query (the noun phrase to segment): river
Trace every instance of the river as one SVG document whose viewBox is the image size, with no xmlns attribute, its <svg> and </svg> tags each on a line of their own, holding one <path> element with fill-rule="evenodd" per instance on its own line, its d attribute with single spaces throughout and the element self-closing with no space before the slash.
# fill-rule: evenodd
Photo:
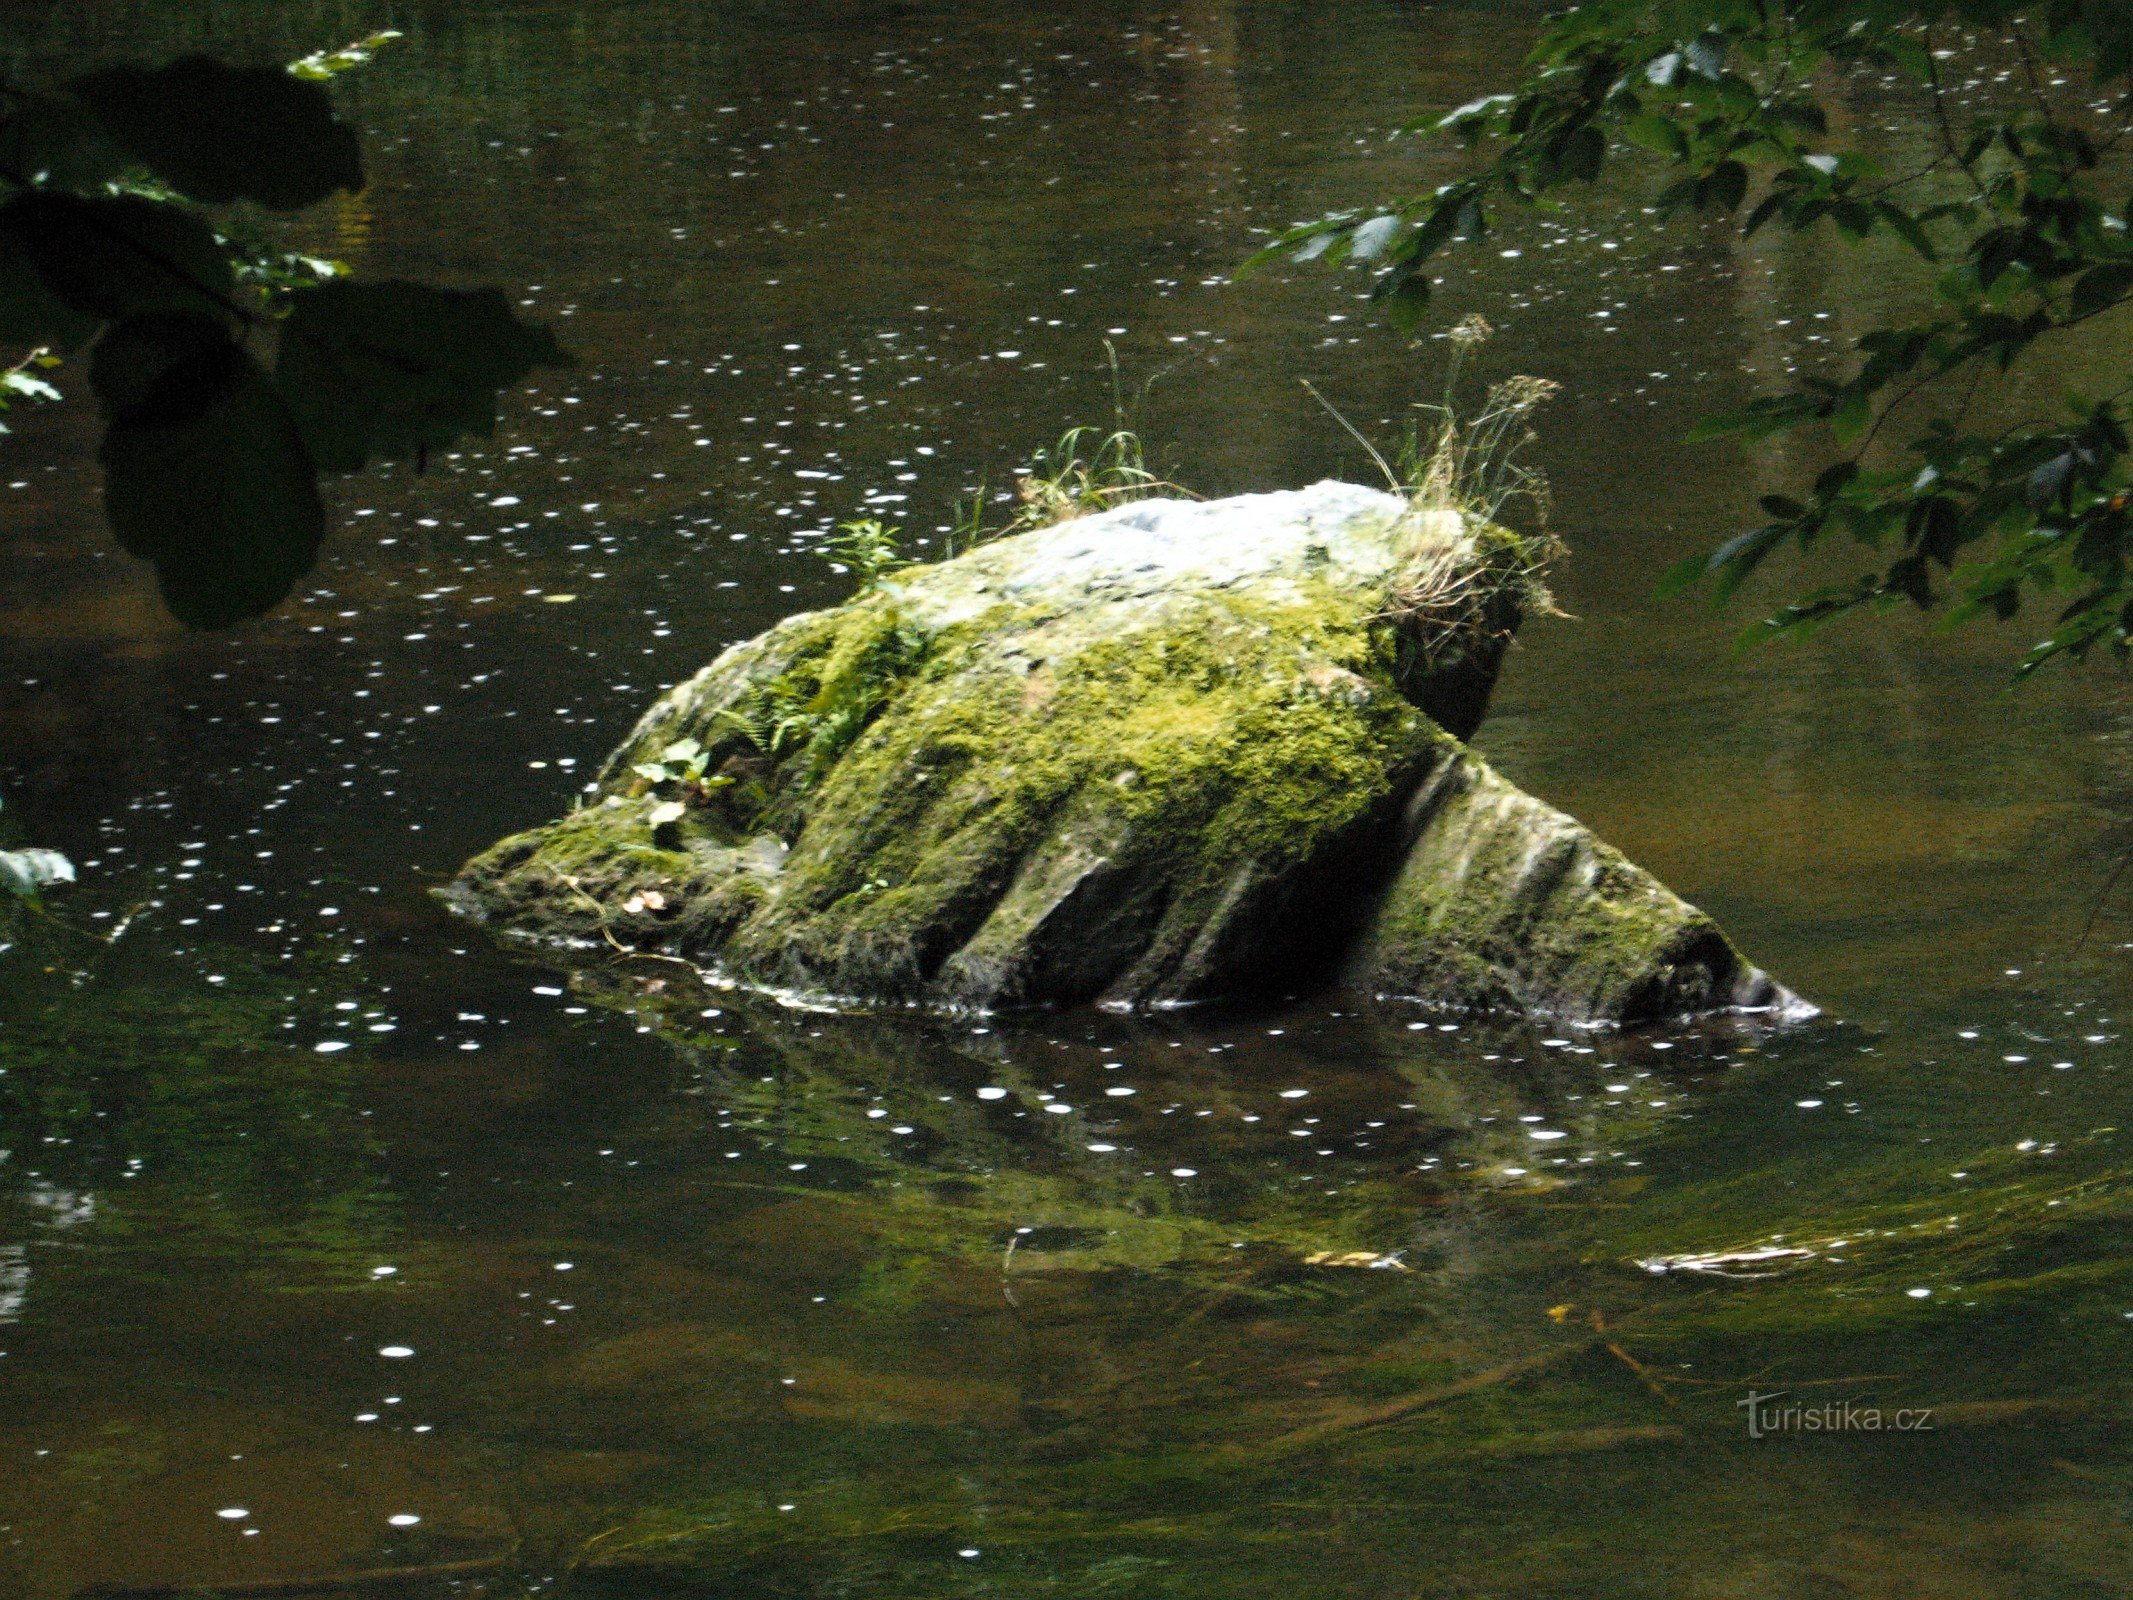
<svg viewBox="0 0 2133 1600">
<path fill-rule="evenodd" d="M 7 0 L 0 68 L 25 82 L 196 47 L 283 60 L 391 25 L 407 35 L 336 90 L 364 134 L 372 186 L 301 224 L 302 242 L 371 274 L 504 284 L 576 357 L 505 398 L 499 431 L 444 459 L 335 484 L 328 554 L 277 615 L 224 636 L 181 633 L 101 527 L 86 405 L 12 414 L 0 451 L 0 823 L 81 863 L 81 883 L 0 937 L 0 1594 L 316 1581 L 320 1593 L 701 1597 L 2108 1596 L 2133 1572 L 2125 1386 L 2133 1313 L 2123 1057 L 2133 891 L 2112 891 L 2133 784 L 2123 686 L 2103 667 L 2007 688 L 2027 627 L 1943 635 L 1902 617 L 1735 655 L 1732 632 L 1809 575 L 1789 561 L 1731 612 L 1651 595 L 1657 576 L 1818 464 L 1803 454 L 1683 445 L 1692 421 L 1841 348 L 1897 293 L 1886 256 L 1647 215 L 1633 181 L 1447 259 L 1437 311 L 1491 321 L 1475 368 L 1562 384 L 1541 422 L 1567 616 L 1529 625 L 1478 745 L 1719 918 L 1753 958 L 1825 1009 L 1814 1025 L 1584 1035 L 1302 995 L 1157 1019 L 1073 1013 L 950 1024 L 785 1012 L 645 962 L 560 971 L 497 951 L 428 895 L 476 848 L 560 811 L 656 691 L 780 617 L 850 589 L 813 551 L 832 520 L 875 513 L 927 542 L 1071 424 L 1109 425 L 1119 390 L 1157 466 L 1212 495 L 1375 471 L 1299 380 L 1380 439 L 1443 380 L 1442 339 L 1405 344 L 1336 272 L 1230 273 L 1271 227 L 1443 179 L 1455 157 L 1390 129 L 1508 82 L 1539 12 L 1513 3 L 907 0 L 328 3 L 324 0 Z"/>
</svg>

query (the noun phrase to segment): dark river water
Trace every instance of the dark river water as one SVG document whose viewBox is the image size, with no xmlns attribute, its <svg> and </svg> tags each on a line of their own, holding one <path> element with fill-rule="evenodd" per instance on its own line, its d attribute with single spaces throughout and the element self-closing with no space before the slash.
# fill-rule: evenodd
<svg viewBox="0 0 2133 1600">
<path fill-rule="evenodd" d="M 1947 636 L 1901 619 L 1737 657 L 1726 641 L 1753 613 L 1650 598 L 1654 579 L 1818 463 L 1681 444 L 1692 420 L 1841 348 L 1901 287 L 1882 256 L 1652 217 L 1632 181 L 1447 260 L 1438 307 L 1495 324 L 1476 366 L 1563 384 L 1544 421 L 1567 617 L 1530 626 L 1478 744 L 1516 780 L 1579 815 L 1706 908 L 1826 1017 L 1783 1033 L 1565 1034 L 1308 997 L 1157 1021 L 1074 1013 L 951 1025 L 780 1012 L 646 963 L 566 974 L 499 954 L 427 895 L 475 848 L 558 812 L 650 698 L 734 640 L 849 589 L 811 550 L 833 520 L 871 510 L 925 540 L 1067 426 L 1111 419 L 1106 339 L 1156 463 L 1207 494 L 1373 471 L 1299 379 L 1382 439 L 1443 377 L 1442 340 L 1403 344 L 1334 272 L 1228 276 L 1270 227 L 1442 178 L 1451 157 L 1387 130 L 1505 83 L 1536 15 L 1516 5 L 1343 0 L 326 3 L 322 0 L 6 0 L 0 66 L 23 81 L 198 46 L 282 60 L 392 24 L 408 36 L 337 91 L 364 130 L 373 186 L 302 223 L 302 243 L 373 273 L 504 284 L 577 358 L 511 396 L 493 442 L 335 486 L 329 555 L 274 618 L 220 637 L 180 633 L 101 527 L 83 407 L 11 413 L 0 457 L 0 827 L 79 861 L 82 882 L 0 936 L 0 1595 L 296 1582 L 307 1593 L 754 1597 L 2105 1596 L 2129 1592 L 2133 1477 L 2124 1435 L 2133 1317 L 2124 1031 L 2133 892 L 2112 892 L 2133 793 L 2126 692 L 2106 668 L 2006 689 L 2030 628 Z M 1870 141 L 1912 138 L 1908 110 L 1861 94 L 1842 109 Z M 1652 1269 L 1663 1257 L 1790 1249 L 1719 1273 Z M 2079 376 L 2079 351 L 2007 404 L 2043 403 Z"/>
</svg>

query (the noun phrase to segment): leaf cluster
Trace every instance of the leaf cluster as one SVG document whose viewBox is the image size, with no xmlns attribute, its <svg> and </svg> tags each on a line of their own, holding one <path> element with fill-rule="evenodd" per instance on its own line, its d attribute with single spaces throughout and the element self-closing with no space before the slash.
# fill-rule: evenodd
<svg viewBox="0 0 2133 1600">
<path fill-rule="evenodd" d="M 1516 87 L 1430 120 L 1427 131 L 1461 137 L 1477 157 L 1468 175 L 1382 209 L 1329 216 L 1291 230 L 1256 256 L 1357 262 L 1376 274 L 1372 293 L 1403 330 L 1419 329 L 1431 296 L 1430 264 L 1449 246 L 1488 235 L 1507 208 L 1549 206 L 1632 149 L 1658 159 L 1672 174 L 1656 198 L 1659 212 L 1728 214 L 1743 232 L 1829 228 L 1851 242 L 1887 236 L 1913 257 L 1934 291 L 1930 313 L 1864 334 L 1842 376 L 1810 376 L 1698 431 L 1701 437 L 1761 438 L 1784 430 L 1821 429 L 1840 456 L 1803 499 L 1767 497 L 1766 522 L 1668 574 L 1668 591 L 1708 578 L 1723 599 L 1783 545 L 1810 546 L 1832 530 L 1879 552 L 1873 569 L 1786 606 L 1747 636 L 1797 634 L 1860 607 L 1947 607 L 1952 619 L 2014 616 L 2031 597 L 2055 607 L 2051 634 L 2023 657 L 2022 670 L 2102 644 L 2121 657 L 2133 652 L 2133 583 L 2127 579 L 2128 383 L 2103 397 L 2071 397 L 2061 417 L 1991 432 L 1966 420 L 1983 380 L 2007 372 L 2037 344 L 2115 313 L 2133 293 L 2132 199 L 2114 189 L 2112 154 L 2133 130 L 2133 9 L 2118 0 L 1789 0 L 1593 0 L 1552 21 Z M 1859 81 L 1910 99 L 1931 132 L 1931 147 L 1911 169 L 1893 172 L 1831 124 L 1830 98 Z M 1948 62 L 1967 50 L 2008 65 L 2006 93 L 1966 96 L 1947 80 Z M 1913 419 L 1903 438 L 1888 431 L 1899 412 Z"/>
<path fill-rule="evenodd" d="M 90 386 L 102 415 L 106 516 L 124 548 L 155 566 L 168 609 L 188 626 L 222 627 L 270 609 L 312 565 L 325 530 L 318 474 L 425 455 L 494 426 L 499 389 L 565 357 L 548 333 L 517 318 L 498 289 L 448 290 L 405 281 L 347 282 L 335 264 L 256 243 L 260 223 L 365 185 L 356 134 L 338 115 L 321 81 L 359 64 L 395 35 L 383 34 L 290 66 L 233 66 L 207 56 L 90 72 L 46 93 L 0 85 L 0 344 L 31 347 L 0 383 L 0 390 L 49 400 L 58 391 L 27 369 L 86 348 Z"/>
</svg>

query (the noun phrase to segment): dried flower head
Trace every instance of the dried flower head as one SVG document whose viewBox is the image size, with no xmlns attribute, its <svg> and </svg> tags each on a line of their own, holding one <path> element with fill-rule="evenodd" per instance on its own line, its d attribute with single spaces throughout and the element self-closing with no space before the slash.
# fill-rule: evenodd
<svg viewBox="0 0 2133 1600">
<path fill-rule="evenodd" d="M 1478 345 L 1493 334 L 1494 328 L 1480 314 L 1469 314 L 1450 330 L 1447 337 L 1457 345 L 1466 346 Z"/>
</svg>

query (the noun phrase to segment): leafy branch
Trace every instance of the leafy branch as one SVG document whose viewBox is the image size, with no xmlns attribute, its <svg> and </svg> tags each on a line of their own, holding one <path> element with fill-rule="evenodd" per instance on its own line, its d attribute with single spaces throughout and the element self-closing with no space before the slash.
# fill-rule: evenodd
<svg viewBox="0 0 2133 1600">
<path fill-rule="evenodd" d="M 1945 608 L 1951 620 L 2013 617 L 2032 599 L 2053 607 L 2052 632 L 2020 659 L 2024 674 L 2058 655 L 2133 654 L 2133 579 L 2128 576 L 2128 385 L 2104 396 L 2071 397 L 2062 416 L 1987 435 L 1965 421 L 1981 383 L 2010 372 L 2035 346 L 2119 313 L 2133 293 L 2133 234 L 2107 158 L 2133 130 L 2133 9 L 2116 0 L 2053 0 L 2021 9 L 2008 0 L 1590 0 L 1549 23 L 1518 85 L 1407 129 L 1462 137 L 1474 169 L 1428 194 L 1291 228 L 1245 265 L 1281 258 L 1354 263 L 1374 274 L 1372 295 L 1402 331 L 1417 331 L 1428 313 L 1431 263 L 1452 246 L 1485 238 L 1509 209 L 1554 206 L 1565 187 L 1591 184 L 1627 146 L 1657 158 L 1669 173 L 1655 208 L 1736 215 L 1740 232 L 1828 227 L 1850 242 L 1887 236 L 1914 257 L 1933 289 L 1932 313 L 1862 335 L 1843 376 L 1812 375 L 1697 429 L 1696 437 L 1756 440 L 1784 431 L 1820 429 L 1841 454 L 1803 497 L 1765 496 L 1766 521 L 1668 573 L 1665 593 L 1707 580 L 1722 601 L 1778 550 L 1838 534 L 1883 554 L 1855 579 L 1805 595 L 1747 631 L 1744 640 L 1803 633 L 1859 608 Z M 1848 81 L 1903 85 L 1935 139 L 1929 159 L 1893 174 L 1853 141 L 1833 134 L 1824 102 Z M 1944 72 L 1959 28 L 1985 32 L 1964 47 L 2010 64 L 2013 91 L 1960 103 Z M 1914 417 L 1899 444 L 1890 432 L 1898 413 Z"/>
<path fill-rule="evenodd" d="M 518 319 L 499 290 L 451 291 L 409 282 L 350 283 L 336 263 L 278 249 L 253 235 L 261 214 L 292 213 L 366 182 L 354 131 L 340 120 L 322 83 L 365 62 L 398 34 L 387 32 L 282 67 L 234 66 L 200 55 L 155 68 L 120 66 L 77 77 L 51 93 L 0 85 L 0 344 L 33 347 L 0 381 L 0 393 L 57 399 L 57 388 L 27 370 L 86 347 L 90 385 L 104 418 L 105 513 L 124 548 L 155 565 L 167 608 L 189 626 L 222 627 L 271 609 L 314 562 L 325 528 L 318 474 L 426 454 L 494 426 L 499 391 L 565 356 L 547 331 Z"/>
</svg>

